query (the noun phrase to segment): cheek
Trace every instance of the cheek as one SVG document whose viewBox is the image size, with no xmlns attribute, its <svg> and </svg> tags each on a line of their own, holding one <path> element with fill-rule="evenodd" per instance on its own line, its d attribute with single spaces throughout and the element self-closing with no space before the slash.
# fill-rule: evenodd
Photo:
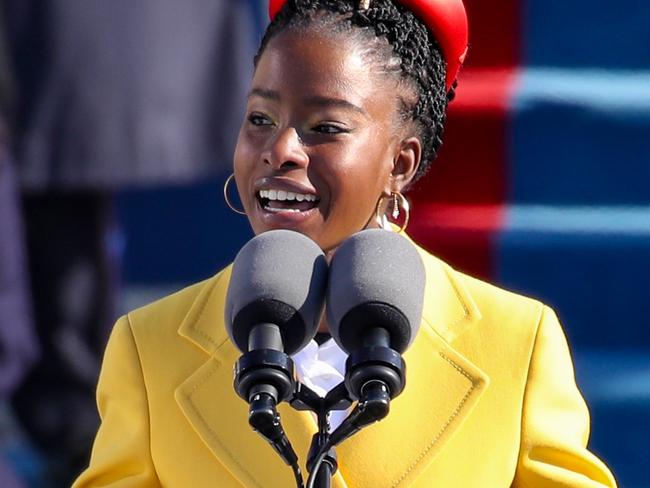
<svg viewBox="0 0 650 488">
<path fill-rule="evenodd" d="M 235 173 L 238 183 L 242 182 L 242 178 L 246 178 L 255 165 L 255 162 L 258 154 L 250 140 L 244 133 L 240 133 L 235 148 L 233 158 L 234 173 Z"/>
<path fill-rule="evenodd" d="M 365 217 L 374 210 L 381 195 L 389 180 L 391 168 L 390 161 L 384 154 L 380 155 L 378 151 L 365 150 L 349 154 L 336 171 L 331 171 L 331 183 L 333 204 L 339 211 L 348 212 Z M 369 144 L 366 148 L 373 147 Z"/>
<path fill-rule="evenodd" d="M 233 171 L 235 176 L 235 180 L 239 196 L 244 206 L 249 208 L 252 203 L 247 200 L 250 193 L 251 183 L 253 177 L 253 173 L 255 157 L 255 153 L 244 135 L 240 134 L 236 144 L 233 156 Z"/>
<path fill-rule="evenodd" d="M 243 129 L 241 129 L 238 135 L 234 152 L 234 161 L 235 165 L 240 164 L 246 156 L 250 151 L 250 143 L 249 145 Z"/>
</svg>

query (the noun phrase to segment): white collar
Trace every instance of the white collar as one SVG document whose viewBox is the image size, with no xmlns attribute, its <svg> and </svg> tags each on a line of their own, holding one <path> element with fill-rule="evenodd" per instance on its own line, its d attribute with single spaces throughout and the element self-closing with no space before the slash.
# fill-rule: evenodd
<svg viewBox="0 0 650 488">
<path fill-rule="evenodd" d="M 345 363 L 347 359 L 347 355 L 332 338 L 320 345 L 313 340 L 304 348 L 292 356 L 296 369 L 296 373 L 299 381 L 323 398 L 331 389 L 344 381 L 345 373 Z M 330 426 L 333 431 L 347 416 L 348 411 L 332 411 L 330 417 Z"/>
</svg>

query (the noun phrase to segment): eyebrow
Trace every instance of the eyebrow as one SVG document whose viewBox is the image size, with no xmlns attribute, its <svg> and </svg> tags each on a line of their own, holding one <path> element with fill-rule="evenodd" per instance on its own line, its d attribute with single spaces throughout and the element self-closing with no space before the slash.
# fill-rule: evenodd
<svg viewBox="0 0 650 488">
<path fill-rule="evenodd" d="M 308 98 L 305 100 L 306 104 L 321 107 L 338 107 L 346 109 L 350 109 L 368 117 L 367 112 L 362 108 L 346 100 L 332 97 L 313 96 Z"/>
<path fill-rule="evenodd" d="M 315 96 L 305 98 L 305 104 L 308 105 L 320 107 L 339 107 L 345 109 L 349 109 L 368 117 L 367 112 L 362 108 L 346 100 L 333 97 Z M 280 101 L 280 96 L 278 92 L 260 88 L 253 88 L 249 93 L 248 97 L 257 96 L 274 101 Z"/>
<path fill-rule="evenodd" d="M 253 96 L 258 96 L 262 98 L 271 99 L 269 100 L 279 101 L 280 97 L 278 93 L 272 90 L 268 90 L 259 88 L 252 88 L 248 95 L 249 98 Z"/>
</svg>

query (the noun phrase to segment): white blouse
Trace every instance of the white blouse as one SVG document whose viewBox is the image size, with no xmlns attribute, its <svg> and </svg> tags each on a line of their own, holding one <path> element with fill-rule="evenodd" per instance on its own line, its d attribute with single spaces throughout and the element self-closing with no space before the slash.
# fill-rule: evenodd
<svg viewBox="0 0 650 488">
<path fill-rule="evenodd" d="M 345 372 L 345 363 L 348 356 L 332 338 L 320 345 L 313 340 L 303 349 L 292 356 L 296 369 L 298 380 L 322 397 L 344 380 Z M 330 415 L 330 427 L 331 431 L 340 425 L 347 416 L 348 411 L 332 411 Z"/>
</svg>

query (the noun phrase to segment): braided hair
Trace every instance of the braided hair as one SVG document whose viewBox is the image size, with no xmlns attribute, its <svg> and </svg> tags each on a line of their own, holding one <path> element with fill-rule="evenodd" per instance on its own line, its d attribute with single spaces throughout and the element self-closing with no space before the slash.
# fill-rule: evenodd
<svg viewBox="0 0 650 488">
<path fill-rule="evenodd" d="M 445 86 L 446 65 L 438 43 L 423 23 L 404 7 L 389 0 L 373 0 L 367 10 L 358 9 L 358 0 L 288 0 L 267 28 L 255 59 L 255 66 L 269 42 L 276 34 L 288 29 L 300 31 L 308 28 L 319 28 L 328 33 L 345 33 L 362 46 L 382 68 L 383 72 L 396 77 L 413 95 L 409 97 L 400 97 L 400 117 L 403 122 L 410 121 L 415 124 L 416 133 L 422 144 L 422 158 L 413 181 L 424 175 L 437 155 L 441 145 L 447 106 L 454 96 L 455 83 L 448 93 Z"/>
</svg>

